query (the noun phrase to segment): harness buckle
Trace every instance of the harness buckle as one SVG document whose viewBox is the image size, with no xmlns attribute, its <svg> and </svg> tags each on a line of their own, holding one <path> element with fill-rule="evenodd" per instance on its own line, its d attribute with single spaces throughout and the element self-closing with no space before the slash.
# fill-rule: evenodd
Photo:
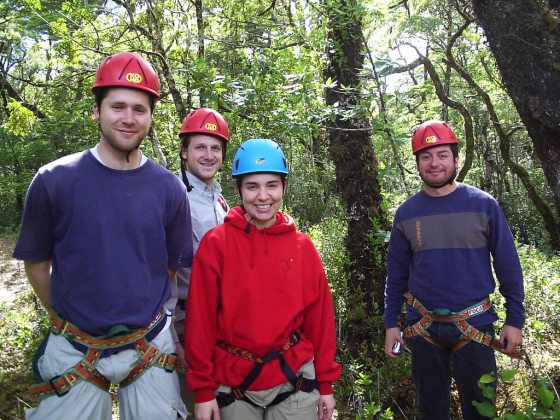
<svg viewBox="0 0 560 420">
<path fill-rule="evenodd" d="M 241 399 L 245 397 L 245 395 L 243 391 L 238 388 L 232 388 L 231 391 L 236 399 Z"/>
<path fill-rule="evenodd" d="M 445 308 L 437 308 L 433 310 L 433 314 L 439 316 L 448 316 L 452 315 L 452 313 L 449 309 Z"/>
<path fill-rule="evenodd" d="M 303 387 L 304 383 L 304 380 L 303 375 L 299 375 L 298 378 L 298 379 L 294 387 L 294 390 L 297 391 L 301 391 Z"/>
<path fill-rule="evenodd" d="M 55 393 L 58 397 L 61 397 L 68 393 L 71 387 L 72 386 L 66 386 L 66 384 L 67 380 L 70 385 L 74 384 L 72 383 L 74 382 L 68 380 L 67 378 L 63 376 L 57 375 L 52 378 L 48 381 Z M 56 384 L 56 382 L 61 379 L 63 379 L 63 382 L 61 387 L 59 388 Z"/>
<path fill-rule="evenodd" d="M 175 370 L 175 367 L 178 356 L 177 353 L 171 353 L 173 354 L 165 355 L 164 359 L 164 363 L 163 367 L 166 372 L 171 373 Z"/>
<path fill-rule="evenodd" d="M 484 332 L 480 331 L 478 331 L 473 339 L 475 341 L 487 347 L 491 347 L 492 340 L 486 340 L 486 335 Z"/>
</svg>

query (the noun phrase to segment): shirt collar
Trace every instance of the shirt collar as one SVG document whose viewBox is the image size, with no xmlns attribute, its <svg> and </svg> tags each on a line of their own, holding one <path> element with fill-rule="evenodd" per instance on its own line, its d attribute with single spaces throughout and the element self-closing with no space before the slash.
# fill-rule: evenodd
<svg viewBox="0 0 560 420">
<path fill-rule="evenodd" d="M 220 184 L 217 181 L 213 180 L 212 185 L 208 186 L 205 182 L 201 180 L 190 172 L 186 171 L 187 177 L 190 185 L 199 191 L 210 191 L 219 194 L 221 194 L 222 189 Z"/>
</svg>

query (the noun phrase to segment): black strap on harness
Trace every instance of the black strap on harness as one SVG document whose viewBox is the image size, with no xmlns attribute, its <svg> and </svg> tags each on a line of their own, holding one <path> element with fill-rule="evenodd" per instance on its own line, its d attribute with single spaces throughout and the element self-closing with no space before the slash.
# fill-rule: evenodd
<svg viewBox="0 0 560 420">
<path fill-rule="evenodd" d="M 282 370 L 284 374 L 293 387 L 293 389 L 278 394 L 275 398 L 268 406 L 273 406 L 285 400 L 291 395 L 299 391 L 310 393 L 317 388 L 315 379 L 304 378 L 302 374 L 296 375 L 287 363 L 283 355 L 286 350 L 299 342 L 300 338 L 299 333 L 295 332 L 289 335 L 287 343 L 281 350 L 269 352 L 262 358 L 255 357 L 249 352 L 238 348 L 234 350 L 240 350 L 246 355 L 245 359 L 256 359 L 255 365 L 239 386 L 232 388 L 229 393 L 219 392 L 216 398 L 220 408 L 225 407 L 231 404 L 236 400 L 241 400 L 257 407 L 262 407 L 247 397 L 245 393 L 252 383 L 257 379 L 265 364 L 278 359 Z M 238 355 L 242 352 L 236 351 L 232 351 L 232 346 L 225 344 L 224 348 L 234 354 Z"/>
</svg>

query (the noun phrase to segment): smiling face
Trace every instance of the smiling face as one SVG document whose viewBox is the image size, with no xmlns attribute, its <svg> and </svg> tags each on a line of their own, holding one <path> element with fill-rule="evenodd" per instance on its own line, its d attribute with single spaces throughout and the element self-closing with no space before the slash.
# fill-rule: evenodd
<svg viewBox="0 0 560 420">
<path fill-rule="evenodd" d="M 98 120 L 101 133 L 100 145 L 111 160 L 121 160 L 128 154 L 135 151 L 147 135 L 151 124 L 150 97 L 144 92 L 136 89 L 120 88 L 111 88 L 102 101 L 100 106 L 94 104 L 93 111 L 94 117 Z"/>
<path fill-rule="evenodd" d="M 187 147 L 182 147 L 181 152 L 181 156 L 184 160 L 188 171 L 207 184 L 211 185 L 218 170 L 222 167 L 223 153 L 223 141 L 215 137 L 203 134 L 192 134 L 189 139 Z"/>
<path fill-rule="evenodd" d="M 449 145 L 442 145 L 423 150 L 418 153 L 418 161 L 417 165 L 420 176 L 425 185 L 425 190 L 431 195 L 443 195 L 452 191 L 455 187 L 448 182 L 454 177 L 458 162 L 458 159 L 454 157 Z"/>
<path fill-rule="evenodd" d="M 275 216 L 281 207 L 284 190 L 284 184 L 281 176 L 277 174 L 258 173 L 243 176 L 239 189 L 239 193 L 241 197 L 243 206 L 246 212 L 246 219 L 258 229 L 262 229 L 273 225 L 275 221 Z"/>
</svg>

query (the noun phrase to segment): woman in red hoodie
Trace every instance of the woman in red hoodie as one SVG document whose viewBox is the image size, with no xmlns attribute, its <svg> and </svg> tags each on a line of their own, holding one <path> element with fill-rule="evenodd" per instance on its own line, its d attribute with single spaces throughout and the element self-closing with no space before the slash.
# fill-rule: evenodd
<svg viewBox="0 0 560 420">
<path fill-rule="evenodd" d="M 278 420 L 282 419 L 331 420 L 335 404 L 331 384 L 340 377 L 341 367 L 335 361 L 336 344 L 332 298 L 321 260 L 311 240 L 296 229 L 293 220 L 280 210 L 287 183 L 288 168 L 284 154 L 276 142 L 265 139 L 252 139 L 243 143 L 235 154 L 232 173 L 242 204 L 230 210 L 223 224 L 209 231 L 202 239 L 193 264 L 186 311 L 185 349 L 188 363 L 187 384 L 195 394 L 195 416 L 197 420 Z"/>
</svg>

